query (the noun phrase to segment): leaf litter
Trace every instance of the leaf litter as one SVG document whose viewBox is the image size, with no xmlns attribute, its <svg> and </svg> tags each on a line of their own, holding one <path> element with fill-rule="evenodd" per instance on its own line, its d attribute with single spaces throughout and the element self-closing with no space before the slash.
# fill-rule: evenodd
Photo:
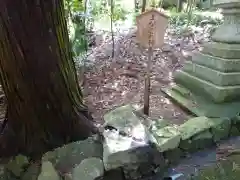
<svg viewBox="0 0 240 180">
<path fill-rule="evenodd" d="M 143 106 L 144 84 L 144 78 L 147 62 L 147 51 L 138 44 L 136 37 L 136 28 L 132 28 L 126 31 L 116 33 L 114 37 L 115 45 L 114 58 L 111 58 L 112 50 L 112 45 L 111 34 L 105 32 L 106 38 L 98 46 L 91 50 L 92 52 L 88 57 L 86 61 L 87 66 L 85 70 L 84 78 L 84 89 L 85 99 L 89 108 L 92 113 L 95 120 L 99 123 L 103 123 L 103 115 L 107 112 L 116 107 L 130 103 L 141 107 Z M 166 119 L 175 124 L 181 124 L 188 119 L 188 115 L 178 106 L 170 101 L 161 91 L 161 88 L 170 86 L 173 82 L 173 73 L 178 69 L 182 67 L 184 61 L 190 58 L 193 51 L 199 51 L 203 42 L 209 41 L 209 34 L 204 28 L 193 28 L 190 34 L 191 38 L 189 38 L 186 34 L 182 35 L 177 32 L 177 28 L 173 27 L 169 27 L 166 32 L 164 46 L 160 49 L 154 50 L 154 54 L 152 59 L 151 78 L 150 112 L 150 116 L 155 119 L 160 118 Z"/>
<path fill-rule="evenodd" d="M 136 39 L 136 28 L 132 28 L 115 34 L 114 38 L 115 42 L 115 57 L 111 58 L 112 51 L 111 36 L 110 32 L 98 32 L 97 46 L 92 48 L 86 60 L 86 67 L 84 70 L 84 90 L 85 100 L 96 122 L 101 123 L 103 122 L 103 115 L 108 111 L 114 108 L 122 105 L 131 103 L 142 108 L 143 104 L 144 84 L 144 76 L 147 63 L 147 51 L 139 46 Z M 179 29 L 175 27 L 168 27 L 165 37 L 165 43 L 161 50 L 155 50 L 152 60 L 151 83 L 150 108 L 150 116 L 154 118 L 162 118 L 170 120 L 172 123 L 179 124 L 187 120 L 188 115 L 161 93 L 160 89 L 163 87 L 168 87 L 173 81 L 173 73 L 181 67 L 186 58 L 190 56 L 193 51 L 200 49 L 203 42 L 209 39 L 209 33 L 203 28 L 194 29 L 194 39 L 186 37 L 186 32 L 182 35 L 178 33 Z M 0 103 L 0 120 L 3 122 L 5 115 L 6 104 L 3 91 L 1 86 L 0 91 L 1 100 Z"/>
</svg>

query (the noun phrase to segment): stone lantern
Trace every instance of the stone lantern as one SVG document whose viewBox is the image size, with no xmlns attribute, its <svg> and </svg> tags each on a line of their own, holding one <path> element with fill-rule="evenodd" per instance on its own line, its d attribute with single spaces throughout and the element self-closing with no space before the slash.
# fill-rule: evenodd
<svg viewBox="0 0 240 180">
<path fill-rule="evenodd" d="M 186 61 L 183 68 L 174 74 L 176 85 L 169 89 L 163 89 L 164 92 L 193 113 L 199 116 L 216 117 L 233 117 L 240 113 L 240 0 L 216 0 L 212 3 L 217 7 L 222 9 L 222 13 L 224 17 L 224 21 L 212 35 L 212 41 L 203 45 L 203 50 L 200 52 L 193 53 L 191 60 Z"/>
</svg>

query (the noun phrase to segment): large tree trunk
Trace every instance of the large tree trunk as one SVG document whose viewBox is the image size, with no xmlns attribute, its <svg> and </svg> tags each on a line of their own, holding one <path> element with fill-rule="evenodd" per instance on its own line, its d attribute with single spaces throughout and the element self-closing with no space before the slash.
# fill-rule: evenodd
<svg viewBox="0 0 240 180">
<path fill-rule="evenodd" d="M 6 143 L 0 142 L 0 155 L 2 150 L 12 144 L 16 145 L 16 151 L 32 156 L 43 152 L 68 142 L 80 139 L 84 139 L 91 135 L 96 130 L 92 122 L 88 120 L 87 109 L 84 105 L 81 92 L 77 80 L 76 72 L 70 48 L 66 23 L 64 16 L 64 9 L 62 0 L 0 0 L 0 77 L 7 100 L 8 106 L 8 111 L 7 115 L 8 123 L 7 129 L 1 140 L 6 137 L 10 138 L 14 138 L 14 142 L 9 139 Z"/>
</svg>

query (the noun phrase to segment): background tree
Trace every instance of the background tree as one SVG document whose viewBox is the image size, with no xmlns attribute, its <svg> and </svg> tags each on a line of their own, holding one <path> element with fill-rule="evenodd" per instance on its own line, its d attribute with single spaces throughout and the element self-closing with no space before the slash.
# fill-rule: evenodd
<svg viewBox="0 0 240 180">
<path fill-rule="evenodd" d="M 177 12 L 181 12 L 183 8 L 183 5 L 184 1 L 182 0 L 177 0 Z"/>
<path fill-rule="evenodd" d="M 84 104 L 81 91 L 77 81 L 76 72 L 69 43 L 66 21 L 64 15 L 64 9 L 62 0 L 0 0 L 0 78 L 6 97 L 8 105 L 8 109 L 7 114 L 8 124 L 0 143 L 0 154 L 4 155 L 14 149 L 16 153 L 20 152 L 27 155 L 33 156 L 38 155 L 50 149 L 75 140 L 84 139 L 97 131 L 93 124 L 89 119 L 87 108 Z M 10 147 L 12 144 L 16 148 Z"/>
<path fill-rule="evenodd" d="M 110 26 L 112 38 L 112 58 L 114 58 L 115 46 L 114 36 L 114 32 L 113 27 L 114 29 L 113 25 L 114 17 L 114 0 L 111 0 L 110 3 Z"/>
<path fill-rule="evenodd" d="M 146 11 L 147 0 L 142 0 L 142 7 L 141 11 L 142 13 Z"/>
</svg>

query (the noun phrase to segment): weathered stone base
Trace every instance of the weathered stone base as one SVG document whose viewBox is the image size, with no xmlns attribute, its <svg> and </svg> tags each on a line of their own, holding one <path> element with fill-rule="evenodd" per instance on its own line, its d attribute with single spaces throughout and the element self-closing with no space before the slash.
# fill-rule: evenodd
<svg viewBox="0 0 240 180">
<path fill-rule="evenodd" d="M 202 51 L 204 54 L 208 54 L 213 56 L 215 57 L 219 57 L 229 59 L 238 59 L 240 56 L 240 45 L 238 44 L 231 44 L 215 42 L 209 42 L 203 45 L 203 47 L 204 47 Z"/>
<path fill-rule="evenodd" d="M 222 103 L 235 101 L 240 100 L 240 67 L 237 65 L 240 65 L 240 45 L 236 44 L 229 44 L 213 42 L 205 44 L 203 48 L 202 52 L 198 52 L 194 53 L 190 61 L 185 61 L 184 65 L 182 69 L 177 71 L 174 76 L 176 83 L 185 87 L 193 92 L 193 93 L 200 94 L 207 99 L 211 99 L 215 103 Z"/>
<path fill-rule="evenodd" d="M 213 101 L 217 103 L 220 103 L 235 100 L 240 97 L 240 86 L 219 86 L 195 76 L 187 72 L 179 70 L 175 75 L 175 80 L 177 84 L 182 84 L 180 85 L 184 86 L 189 89 L 195 93 L 200 94 L 207 98 L 209 98 Z"/>
<path fill-rule="evenodd" d="M 187 89 L 179 85 L 175 85 L 174 87 L 170 88 L 162 89 L 162 93 L 163 92 L 169 97 L 176 102 L 181 106 L 197 116 L 216 117 L 230 117 L 228 118 L 234 117 L 238 114 L 240 113 L 240 108 L 239 110 L 240 105 L 240 101 L 236 102 L 224 103 L 219 104 L 215 103 L 209 99 L 205 99 L 201 96 L 192 93 Z"/>
</svg>

